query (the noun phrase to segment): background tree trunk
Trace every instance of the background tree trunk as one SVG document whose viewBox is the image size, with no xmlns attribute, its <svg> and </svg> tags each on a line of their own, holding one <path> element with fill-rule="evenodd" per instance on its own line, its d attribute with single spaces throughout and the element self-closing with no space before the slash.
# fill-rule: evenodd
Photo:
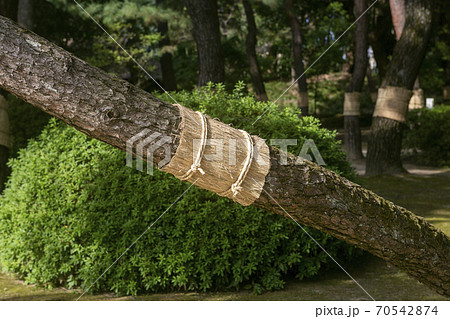
<svg viewBox="0 0 450 319">
<path fill-rule="evenodd" d="M 288 155 L 287 165 L 279 164 L 280 151 L 271 146 L 271 166 L 261 195 L 254 205 L 286 217 L 292 216 L 295 221 L 314 227 L 383 258 L 440 293 L 450 296 L 450 238 L 423 219 L 330 171 L 311 162 Z M 46 40 L 21 28 L 7 19 L 0 17 L 0 86 L 28 102 L 57 117 L 87 135 L 126 151 L 126 141 L 146 129 L 171 137 L 170 151 L 173 156 L 179 144 L 181 118 L 179 109 L 171 104 L 157 99 L 150 94 L 132 85 L 88 64 Z M 154 153 L 153 162 L 157 163 L 165 157 L 164 146 Z M 156 139 L 146 147 L 153 147 Z"/>
<path fill-rule="evenodd" d="M 408 0 L 406 3 L 406 20 L 402 35 L 395 47 L 391 63 L 389 65 L 383 86 L 389 86 L 400 87 L 412 90 L 415 81 L 418 75 L 420 66 L 425 55 L 425 50 L 430 36 L 432 17 L 432 7 L 435 1 L 417 0 Z M 370 132 L 366 165 L 366 175 L 392 174 L 405 172 L 402 165 L 401 158 L 401 152 L 403 124 L 397 121 L 388 118 L 374 117 L 372 121 L 371 134 Z"/>
<path fill-rule="evenodd" d="M 17 20 L 20 25 L 29 30 L 33 30 L 34 28 L 33 13 L 33 0 L 19 0 L 18 5 L 18 7 Z"/>
<path fill-rule="evenodd" d="M 261 101 L 268 101 L 268 97 L 265 88 L 263 80 L 258 62 L 255 48 L 257 43 L 257 30 L 252 7 L 251 3 L 247 0 L 243 0 L 243 4 L 246 16 L 247 22 L 246 52 L 247 57 L 249 65 L 249 69 L 252 81 L 254 91 L 257 99 Z"/>
<path fill-rule="evenodd" d="M 199 70 L 198 86 L 205 86 L 208 82 L 219 83 L 225 82 L 225 73 L 224 60 L 221 42 L 221 34 L 219 26 L 219 20 L 217 10 L 217 0 L 184 0 L 193 25 L 193 34 L 197 46 Z"/>
<path fill-rule="evenodd" d="M 365 14 L 356 22 L 355 37 L 355 43 L 354 66 L 351 80 L 346 90 L 347 93 L 356 92 L 361 93 L 363 86 L 367 68 L 368 57 L 367 53 L 368 47 L 368 24 L 369 18 L 367 14 Z M 348 156 L 351 159 L 363 159 L 361 144 L 361 134 L 359 116 L 354 115 L 348 116 L 344 115 L 344 146 Z M 355 17 L 357 18 L 368 8 L 367 0 L 354 0 L 354 9 Z"/>
<path fill-rule="evenodd" d="M 297 83 L 298 99 L 298 106 L 301 111 L 301 116 L 305 116 L 309 115 L 309 105 L 307 97 L 307 85 L 306 76 L 307 75 L 303 74 L 305 70 L 303 62 L 303 57 L 302 38 L 300 24 L 295 14 L 295 10 L 293 0 L 286 0 L 286 11 L 289 21 L 292 35 L 293 55 L 295 75 L 295 79 L 298 79 Z"/>
<path fill-rule="evenodd" d="M 177 91 L 177 84 L 175 74 L 173 67 L 172 54 L 167 52 L 161 56 L 160 61 L 162 77 L 163 87 L 165 90 L 172 91 Z M 159 43 L 159 47 L 162 48 L 166 46 L 170 45 L 170 40 L 168 32 L 168 25 L 167 21 L 159 20 L 157 26 L 158 32 L 164 37 Z M 157 0 L 155 4 L 160 5 L 163 3 L 163 0 Z"/>
</svg>

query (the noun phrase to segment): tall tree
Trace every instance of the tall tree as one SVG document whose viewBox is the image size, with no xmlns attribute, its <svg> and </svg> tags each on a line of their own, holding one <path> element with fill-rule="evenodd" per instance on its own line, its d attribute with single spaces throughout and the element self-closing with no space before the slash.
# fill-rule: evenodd
<svg viewBox="0 0 450 319">
<path fill-rule="evenodd" d="M 261 101 L 267 101 L 268 99 L 260 69 L 258 62 L 255 48 L 257 43 L 257 30 L 253 10 L 251 3 L 247 0 L 243 0 L 244 11 L 245 11 L 247 22 L 246 52 L 247 57 L 249 65 L 249 69 L 252 81 L 254 91 L 257 99 Z"/>
<path fill-rule="evenodd" d="M 351 159 L 363 159 L 361 147 L 361 134 L 359 117 L 360 113 L 360 103 L 359 99 L 362 88 L 364 84 L 364 79 L 366 74 L 368 58 L 367 52 L 368 46 L 368 16 L 362 13 L 368 8 L 367 0 L 354 0 L 354 12 L 356 18 L 360 17 L 356 24 L 355 34 L 354 57 L 354 65 L 351 80 L 346 90 L 344 105 L 344 146 L 348 156 Z"/>
<path fill-rule="evenodd" d="M 17 22 L 24 27 L 30 30 L 34 30 L 33 9 L 33 0 L 19 0 L 18 5 Z"/>
<path fill-rule="evenodd" d="M 369 140 L 366 167 L 366 175 L 392 174 L 404 172 L 400 156 L 401 152 L 403 125 L 407 115 L 409 101 L 415 81 L 418 75 L 420 66 L 424 58 L 427 45 L 430 35 L 432 20 L 434 1 L 418 0 L 406 0 L 406 18 L 402 34 L 395 47 L 392 59 L 390 63 L 383 83 L 384 93 L 378 95 L 377 103 L 374 112 Z"/>
<path fill-rule="evenodd" d="M 198 85 L 203 86 L 210 82 L 217 83 L 224 82 L 225 78 L 225 72 L 223 52 L 221 42 L 221 35 L 217 7 L 217 0 L 185 0 L 186 7 L 191 19 L 193 27 L 193 33 L 197 48 L 199 70 Z"/>
<path fill-rule="evenodd" d="M 172 54 L 168 52 L 164 52 L 161 57 L 160 60 L 161 69 L 163 86 L 167 91 L 173 91 L 177 90 L 177 84 L 175 74 L 173 67 Z M 164 48 L 166 46 L 170 45 L 170 40 L 168 32 L 168 24 L 167 20 L 159 20 L 157 27 L 158 31 L 163 38 L 159 43 L 160 48 Z M 157 0 L 156 3 L 157 5 L 161 5 L 164 0 Z"/>
<path fill-rule="evenodd" d="M 338 238 L 368 251 L 388 261 L 442 294 L 450 295 L 450 238 L 423 219 L 330 171 L 309 161 L 287 155 L 285 166 L 280 160 L 284 153 L 276 148 L 267 146 L 270 153 L 270 164 L 260 196 L 254 201 L 253 205 L 324 231 Z M 127 141 L 146 129 L 168 137 L 179 137 L 182 132 L 180 109 L 172 104 L 159 100 L 150 94 L 122 80 L 117 79 L 79 59 L 48 41 L 32 33 L 26 33 L 19 26 L 0 16 L 0 52 L 10 52 L 0 56 L 0 86 L 19 97 L 64 121 L 84 133 L 123 150 L 127 149 Z M 187 179 L 210 190 L 207 178 L 220 179 L 214 171 L 206 171 L 204 175 L 199 174 Z M 153 139 L 143 151 L 147 152 L 151 148 L 160 148 L 164 151 L 154 153 L 153 162 L 158 163 L 167 156 L 158 139 Z M 173 138 L 168 143 L 167 151 L 173 156 L 180 145 L 180 138 Z M 220 123 L 235 133 L 239 136 L 242 132 Z M 245 155 L 248 151 L 246 145 L 242 150 Z"/>
<path fill-rule="evenodd" d="M 306 116 L 310 113 L 308 112 L 309 106 L 306 77 L 304 73 L 305 69 L 303 62 L 303 43 L 302 39 L 301 26 L 299 21 L 295 13 L 295 9 L 294 5 L 293 0 L 286 0 L 286 11 L 290 25 L 291 29 L 292 37 L 293 57 L 294 63 L 295 79 L 298 79 L 297 84 L 297 104 L 301 111 L 301 116 Z"/>
</svg>

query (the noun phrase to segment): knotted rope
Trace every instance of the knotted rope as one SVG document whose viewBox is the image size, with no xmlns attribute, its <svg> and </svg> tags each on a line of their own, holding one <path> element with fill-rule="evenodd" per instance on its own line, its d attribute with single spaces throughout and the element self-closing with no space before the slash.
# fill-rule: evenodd
<svg viewBox="0 0 450 319">
<path fill-rule="evenodd" d="M 206 116 L 202 113 L 198 111 L 195 112 L 200 116 L 202 125 L 202 128 L 200 144 L 197 154 L 190 168 L 185 174 L 180 177 L 178 177 L 182 180 L 186 180 L 190 178 L 194 173 L 198 171 L 199 172 L 203 175 L 205 174 L 204 170 L 200 167 L 201 165 L 201 161 L 203 157 L 205 149 L 208 133 L 208 128 Z"/>
<path fill-rule="evenodd" d="M 251 165 L 253 158 L 254 154 L 254 150 L 253 141 L 251 135 L 245 131 L 241 130 L 238 130 L 245 136 L 247 143 L 247 156 L 244 165 L 236 182 L 231 185 L 230 189 L 227 190 L 219 194 L 221 196 L 226 196 L 230 191 L 233 195 L 233 197 L 236 197 L 242 189 L 242 183 L 245 179 L 247 175 Z"/>
</svg>

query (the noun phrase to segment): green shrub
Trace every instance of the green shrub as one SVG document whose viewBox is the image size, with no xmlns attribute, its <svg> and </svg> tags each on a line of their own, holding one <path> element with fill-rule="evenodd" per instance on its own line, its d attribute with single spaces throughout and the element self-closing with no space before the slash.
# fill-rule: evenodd
<svg viewBox="0 0 450 319">
<path fill-rule="evenodd" d="M 175 290 L 201 290 L 252 288 L 256 291 L 282 288 L 287 277 L 295 275 L 299 279 L 314 276 L 321 270 L 335 265 L 291 220 L 251 207 L 243 207 L 210 192 L 193 187 L 171 208 L 170 205 L 189 185 L 157 170 L 152 177 L 125 166 L 125 153 L 93 139 L 53 119 L 38 138 L 30 141 L 27 148 L 20 151 L 18 158 L 11 160 L 12 174 L 0 203 L 0 261 L 5 271 L 13 272 L 28 282 L 46 286 L 82 287 L 87 289 L 155 220 L 166 209 L 170 209 L 91 289 L 91 291 L 112 291 L 123 294 Z M 271 110 L 254 129 L 272 138 L 271 129 L 282 137 L 294 132 L 300 137 L 315 137 L 319 147 L 332 147 L 329 151 L 321 150 L 327 163 L 343 172 L 351 173 L 333 139 L 333 134 L 318 127 L 317 121 L 310 119 L 297 120 L 295 116 L 286 117 Z M 246 123 L 262 110 L 264 106 L 247 97 L 230 96 L 220 90 L 214 94 L 206 89 L 192 94 L 180 93 L 176 97 L 190 106 L 202 97 L 201 107 L 227 120 L 235 115 L 235 123 Z M 360 251 L 317 230 L 307 228 L 313 237 L 341 262 L 350 261 Z"/>
<path fill-rule="evenodd" d="M 409 112 L 407 125 L 409 125 L 405 133 L 403 148 L 413 149 L 414 157 L 421 163 L 427 165 L 434 165 L 448 167 L 450 166 L 450 105 L 440 105 L 430 109 L 423 109 Z"/>
</svg>

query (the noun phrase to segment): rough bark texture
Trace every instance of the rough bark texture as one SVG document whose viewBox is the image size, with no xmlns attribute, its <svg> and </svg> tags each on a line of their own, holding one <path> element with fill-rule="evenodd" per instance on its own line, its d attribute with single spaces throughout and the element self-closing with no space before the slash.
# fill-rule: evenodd
<svg viewBox="0 0 450 319">
<path fill-rule="evenodd" d="M 252 81 L 254 91 L 257 99 L 261 101 L 268 101 L 268 97 L 265 88 L 263 80 L 258 62 L 255 48 L 257 43 L 257 30 L 252 7 L 251 3 L 247 0 L 243 0 L 243 4 L 246 16 L 247 22 L 246 52 L 247 57 L 249 65 L 249 69 Z"/>
<path fill-rule="evenodd" d="M 34 28 L 33 13 L 33 0 L 19 0 L 18 6 L 17 21 L 20 25 L 29 30 L 33 30 Z"/>
<path fill-rule="evenodd" d="M 361 17 L 357 22 L 355 32 L 354 66 L 351 80 L 345 92 L 361 92 L 364 84 L 364 80 L 366 73 L 368 61 L 367 51 L 368 45 L 368 15 L 366 14 L 362 16 L 360 15 L 368 8 L 367 0 L 354 0 L 354 9 L 355 17 Z M 344 116 L 344 146 L 349 158 L 352 159 L 362 159 L 361 134 L 359 119 L 359 116 Z"/>
<path fill-rule="evenodd" d="M 167 52 L 161 56 L 160 61 L 162 77 L 162 84 L 165 90 L 172 91 L 177 90 L 177 84 L 173 67 L 172 54 Z M 158 21 L 158 26 L 157 24 L 158 32 L 164 37 L 159 43 L 160 48 L 170 45 L 170 40 L 168 32 L 168 25 L 167 21 Z M 164 0 L 157 0 L 156 3 L 161 4 Z"/>
<path fill-rule="evenodd" d="M 289 155 L 288 165 L 280 165 L 279 152 L 276 148 L 271 148 L 271 165 L 261 197 L 253 204 L 271 212 L 285 215 L 278 203 L 298 222 L 315 227 L 381 257 L 442 294 L 450 295 L 450 240 L 445 234 L 424 220 L 328 170 L 308 161 L 295 164 L 296 158 Z M 43 39 L 22 29 L 8 20 L 0 17 L 0 86 L 32 104 L 57 117 L 84 133 L 124 150 L 128 139 L 146 128 L 173 138 L 170 149 L 173 156 L 179 144 L 180 113 L 178 108 L 160 100 L 120 79 L 114 78 Z M 162 150 L 154 155 L 154 163 L 158 163 L 165 155 Z"/>
<path fill-rule="evenodd" d="M 307 93 L 307 85 L 306 76 L 304 72 L 303 56 L 302 39 L 300 24 L 295 14 L 295 10 L 293 0 L 286 0 L 286 11 L 289 21 L 291 29 L 292 36 L 293 54 L 295 75 L 295 79 L 298 79 L 297 83 L 298 95 L 298 107 L 300 108 L 302 116 L 307 116 L 309 112 L 308 111 L 308 104 L 304 102 L 301 98 L 301 93 Z"/>
<path fill-rule="evenodd" d="M 435 1 L 417 0 L 408 0 L 406 4 L 406 19 L 404 28 L 402 34 L 395 47 L 392 59 L 383 82 L 383 86 L 390 86 L 406 88 L 412 90 L 425 54 L 425 50 L 430 36 L 432 17 L 432 7 Z M 380 117 L 374 117 L 372 121 L 371 133 L 369 139 L 366 167 L 366 174 L 374 175 L 400 173 L 404 172 L 401 161 L 400 153 L 401 152 L 403 124 L 394 120 Z"/>
<path fill-rule="evenodd" d="M 217 0 L 184 0 L 193 25 L 193 34 L 197 46 L 199 70 L 198 86 L 205 86 L 208 82 L 219 83 L 224 82 L 225 78 L 225 73 L 223 53 L 221 43 L 221 35 L 219 25 L 219 20 L 217 10 Z"/>
</svg>

